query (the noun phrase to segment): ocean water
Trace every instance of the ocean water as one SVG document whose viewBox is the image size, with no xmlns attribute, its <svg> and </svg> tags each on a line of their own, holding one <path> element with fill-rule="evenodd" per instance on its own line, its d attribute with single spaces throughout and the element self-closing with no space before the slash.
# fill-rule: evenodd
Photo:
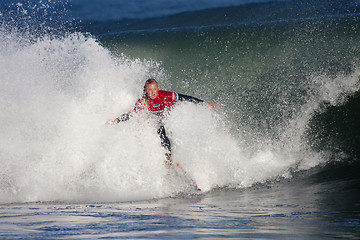
<svg viewBox="0 0 360 240">
<path fill-rule="evenodd" d="M 360 211 L 360 126 L 359 64 L 360 54 L 360 2 L 355 0 L 341 1 L 253 1 L 249 0 L 207 1 L 98 1 L 3 1 L 0 6 L 0 132 L 0 239 L 64 239 L 119 238 L 181 239 L 185 238 L 308 239 L 359 239 Z M 157 134 L 156 120 L 146 114 L 138 114 L 129 121 L 116 125 L 106 125 L 106 121 L 130 110 L 141 95 L 144 81 L 150 77 L 158 80 L 161 89 L 182 93 L 218 103 L 217 112 L 203 105 L 178 103 L 164 122 L 173 147 L 173 161 L 180 164 L 169 169 L 163 165 L 164 152 Z M 194 191 L 192 182 L 196 182 L 201 192 Z"/>
</svg>

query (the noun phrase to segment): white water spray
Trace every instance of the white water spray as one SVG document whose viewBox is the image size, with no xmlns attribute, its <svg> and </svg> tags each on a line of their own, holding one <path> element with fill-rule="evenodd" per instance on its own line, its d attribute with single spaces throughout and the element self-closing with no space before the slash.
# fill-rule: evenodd
<svg viewBox="0 0 360 240">
<path fill-rule="evenodd" d="M 19 34 L 2 31 L 0 35 L 0 67 L 1 95 L 0 104 L 2 111 L 0 119 L 1 132 L 0 141 L 0 203 L 16 202 L 61 200 L 68 201 L 124 201 L 167 197 L 182 191 L 183 187 L 169 184 L 167 177 L 167 169 L 163 166 L 164 154 L 154 124 L 141 114 L 122 124 L 109 126 L 104 124 L 107 120 L 130 110 L 141 94 L 143 83 L 148 77 L 155 77 L 161 84 L 167 81 L 164 71 L 158 64 L 151 61 L 132 60 L 125 57 L 115 58 L 93 38 L 78 34 L 74 34 L 61 38 L 44 37 L 34 42 L 28 41 Z M 333 79 L 332 86 L 326 79 L 329 94 L 325 96 L 322 90 L 315 94 L 304 107 L 304 112 L 288 123 L 288 128 L 277 142 L 259 142 L 258 146 L 247 146 L 241 136 L 232 136 L 217 113 L 204 106 L 187 103 L 178 104 L 173 110 L 166 122 L 166 127 L 173 145 L 173 160 L 180 163 L 188 174 L 192 177 L 205 192 L 217 187 L 245 187 L 279 177 L 291 177 L 292 168 L 306 169 L 317 165 L 321 160 L 318 156 L 304 150 L 300 137 L 313 113 L 326 96 L 333 98 L 359 89 L 354 75 L 349 85 L 341 84 L 342 79 Z M 323 89 L 321 81 L 313 81 L 321 84 L 315 89 Z"/>
</svg>

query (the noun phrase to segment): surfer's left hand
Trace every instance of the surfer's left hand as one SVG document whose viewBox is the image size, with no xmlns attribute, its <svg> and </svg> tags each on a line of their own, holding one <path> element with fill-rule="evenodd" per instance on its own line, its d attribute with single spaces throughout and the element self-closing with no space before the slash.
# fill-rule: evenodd
<svg viewBox="0 0 360 240">
<path fill-rule="evenodd" d="M 213 102 L 209 102 L 206 104 L 214 110 L 217 110 L 218 109 L 218 105 Z"/>
</svg>

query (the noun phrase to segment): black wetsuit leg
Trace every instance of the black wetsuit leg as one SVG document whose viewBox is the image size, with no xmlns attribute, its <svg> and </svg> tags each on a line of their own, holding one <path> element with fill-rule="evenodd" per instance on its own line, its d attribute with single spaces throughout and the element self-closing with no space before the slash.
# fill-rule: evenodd
<svg viewBox="0 0 360 240">
<path fill-rule="evenodd" d="M 166 134 L 166 132 L 164 126 L 160 126 L 158 130 L 158 134 L 160 135 L 161 143 L 161 144 L 168 152 L 168 154 L 171 154 L 171 146 L 170 141 Z"/>
</svg>

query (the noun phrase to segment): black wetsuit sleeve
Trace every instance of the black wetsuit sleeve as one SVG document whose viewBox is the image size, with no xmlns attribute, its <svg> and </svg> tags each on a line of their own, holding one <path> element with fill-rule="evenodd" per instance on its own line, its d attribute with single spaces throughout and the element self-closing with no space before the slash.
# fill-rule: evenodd
<svg viewBox="0 0 360 240">
<path fill-rule="evenodd" d="M 128 121 L 132 116 L 131 112 L 127 112 L 129 113 L 122 114 L 120 117 L 116 118 L 118 124 L 120 122 Z"/>
<path fill-rule="evenodd" d="M 182 94 L 178 94 L 179 98 L 179 101 L 186 101 L 194 103 L 200 103 L 204 102 L 203 100 L 190 96 Z"/>
</svg>

